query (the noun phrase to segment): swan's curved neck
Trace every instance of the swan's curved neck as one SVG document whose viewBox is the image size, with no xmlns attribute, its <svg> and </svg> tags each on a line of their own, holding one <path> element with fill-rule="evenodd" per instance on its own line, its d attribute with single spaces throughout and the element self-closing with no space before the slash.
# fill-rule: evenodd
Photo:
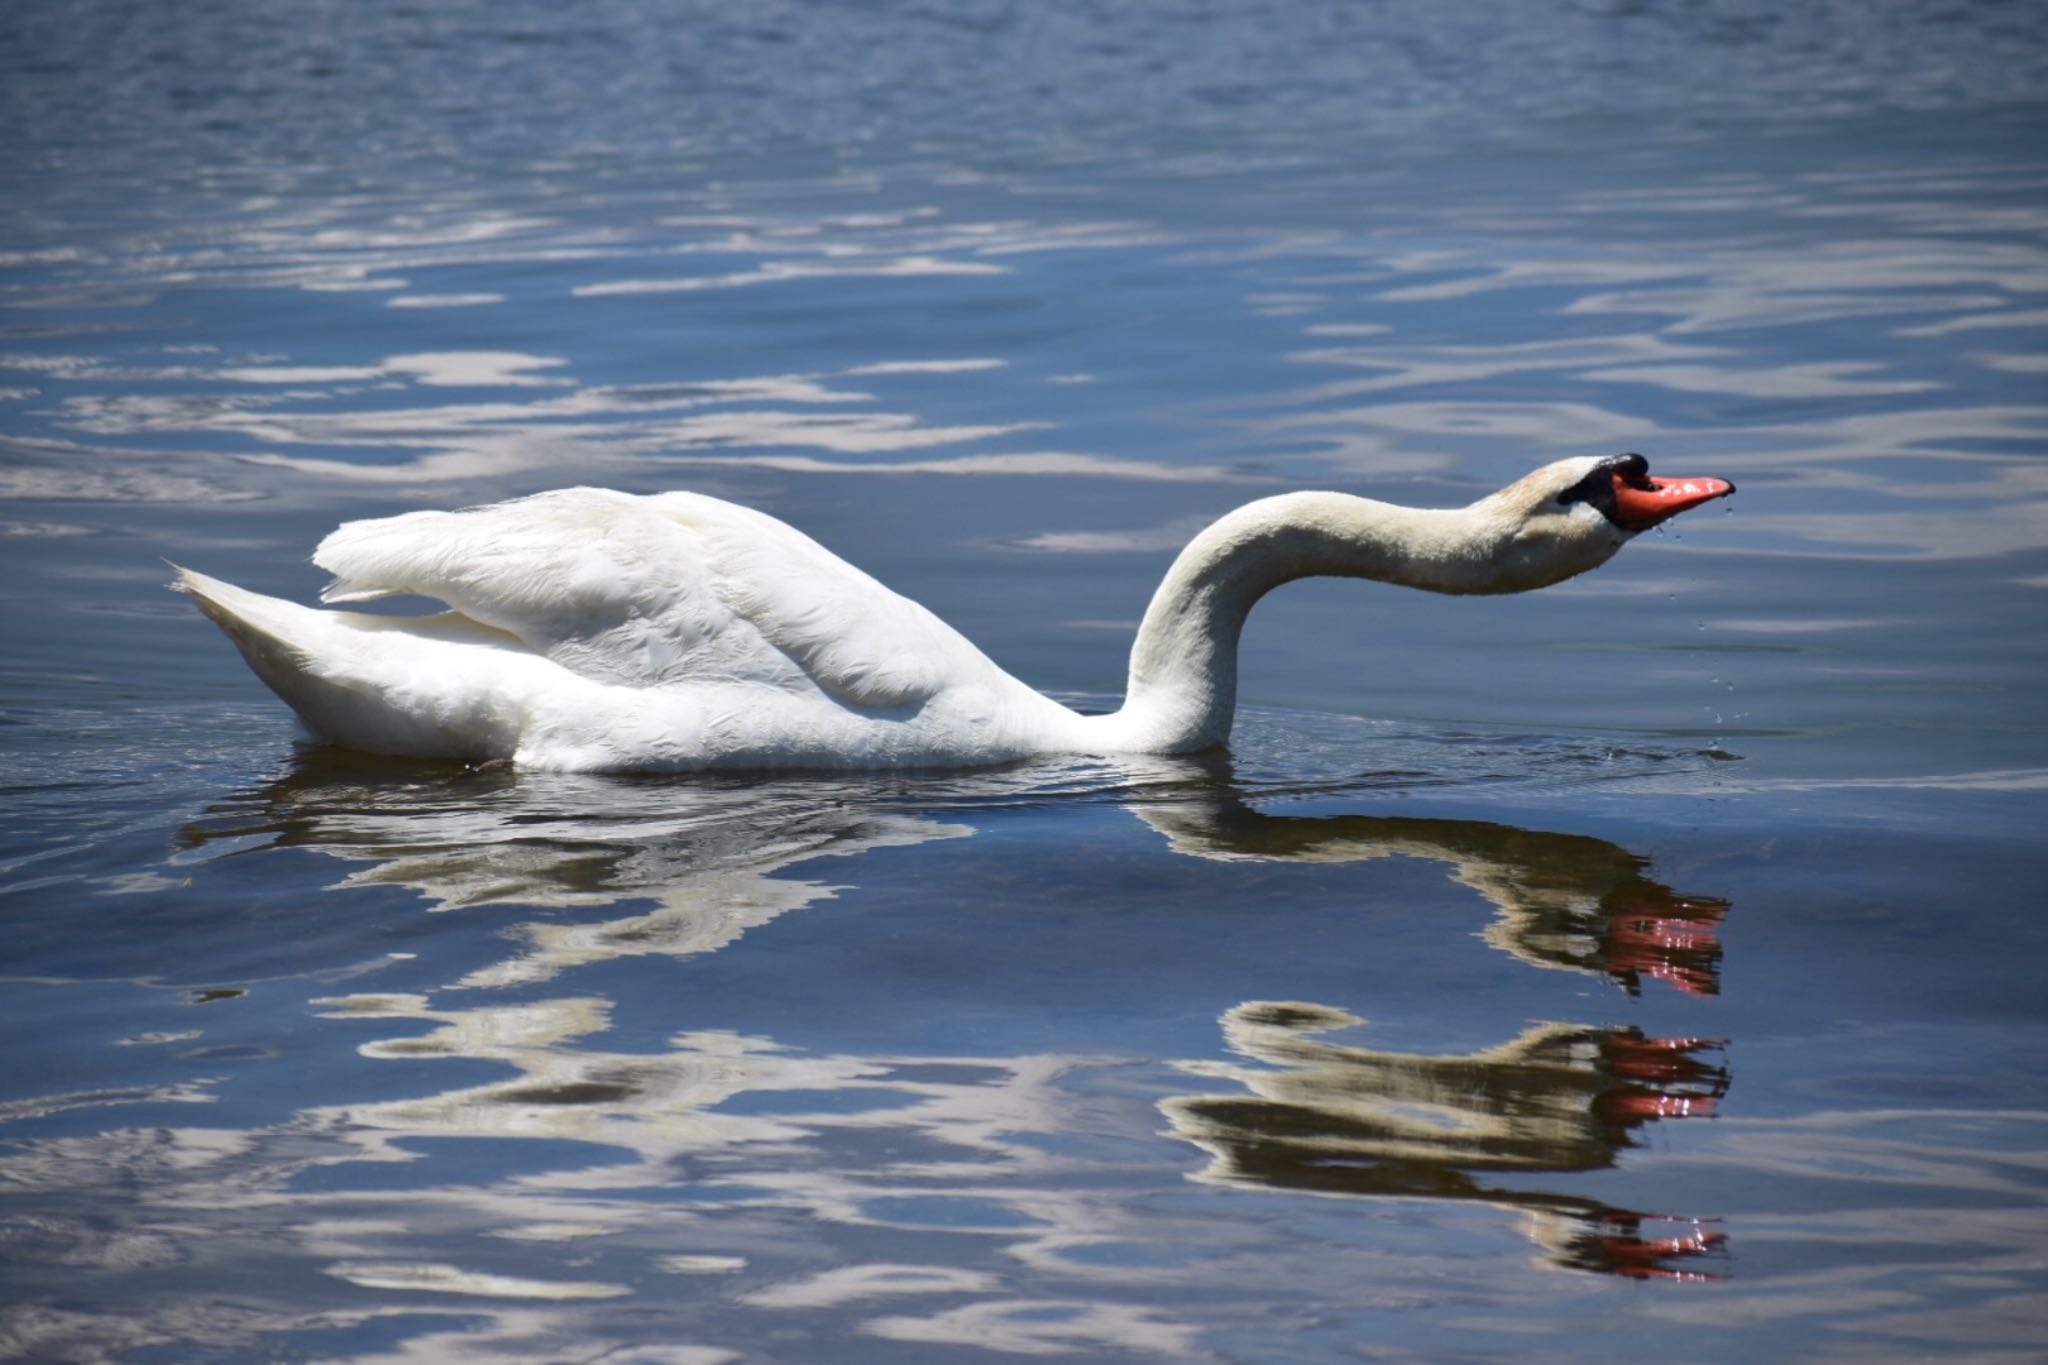
<svg viewBox="0 0 2048 1365">
<path fill-rule="evenodd" d="M 1237 654 L 1242 626 L 1252 606 L 1269 590 L 1298 578 L 1325 575 L 1360 577 L 1446 593 L 1499 592 L 1538 584 L 1501 581 L 1502 526 L 1478 504 L 1464 509 L 1412 509 L 1331 492 L 1304 492 L 1264 499 L 1231 512 L 1198 535 L 1176 559 L 1151 601 L 1132 649 L 1127 697 L 1120 712 L 1090 722 L 1117 747 L 1156 752 L 1190 752 L 1220 744 L 1229 737 L 1236 696 Z"/>
</svg>

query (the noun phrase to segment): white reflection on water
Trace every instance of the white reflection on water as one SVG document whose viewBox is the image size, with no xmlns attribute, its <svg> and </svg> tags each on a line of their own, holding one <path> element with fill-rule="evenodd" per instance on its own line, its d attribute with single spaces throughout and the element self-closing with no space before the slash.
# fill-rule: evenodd
<svg viewBox="0 0 2048 1365">
<path fill-rule="evenodd" d="M 785 1281 L 744 1296 L 747 1303 L 766 1308 L 820 1308 L 870 1298 L 909 1294 L 982 1292 L 994 1287 L 993 1276 L 967 1270 L 908 1265 L 870 1264 L 831 1269 L 807 1280 Z"/>
<path fill-rule="evenodd" d="M 1719 281 L 1711 288 L 1618 291 L 1585 296 L 1566 306 L 1565 313 L 1576 315 L 1657 315 L 1671 318 L 1666 330 L 1681 336 L 1765 327 L 1784 327 L 1917 314 L 1962 312 L 1998 306 L 2003 300 L 1996 294 L 1932 293 L 1898 295 L 1791 287 L 1788 280 L 1768 273 L 1761 282 Z M 1866 281 L 1871 288 L 1886 287 L 1883 280 Z"/>
<path fill-rule="evenodd" d="M 747 467 L 805 473 L 860 474 L 1016 475 L 1102 477 L 1144 481 L 1236 483 L 1268 483 L 1268 478 L 1225 466 L 1118 459 L 1071 452 L 1049 451 L 947 457 L 943 459 L 872 461 L 855 463 L 800 456 L 712 456 L 666 460 L 671 467 L 695 465 Z"/>
<path fill-rule="evenodd" d="M 1378 403 L 1368 407 L 1321 412 L 1309 417 L 1276 422 L 1274 430 L 1310 429 L 1355 424 L 1406 435 L 1488 440 L 1541 449 L 1595 448 L 1619 443 L 1652 442 L 1663 433 L 1655 421 L 1581 402 L 1483 402 L 1446 400 L 1439 402 Z"/>
<path fill-rule="evenodd" d="M 508 298 L 503 294 L 484 292 L 459 294 L 409 294 L 396 296 L 386 300 L 386 306 L 392 308 L 463 308 L 505 303 Z"/>
<path fill-rule="evenodd" d="M 498 1062 L 516 1073 L 503 1081 L 411 1098 L 305 1111 L 320 1129 L 349 1134 L 367 1160 L 408 1160 L 406 1143 L 423 1137 L 548 1139 L 616 1149 L 517 1183 L 556 1191 L 620 1189 L 667 1185 L 681 1158 L 718 1147 L 798 1142 L 818 1128 L 960 1128 L 948 1140 L 986 1146 L 974 1133 L 1002 1124 L 1029 1124 L 1036 1118 L 1029 1103 L 993 1111 L 962 1108 L 960 1085 L 918 1082 L 913 1073 L 942 1059 L 807 1056 L 791 1052 L 769 1039 L 707 1030 L 673 1036 L 661 1053 L 609 1053 L 587 1044 L 611 1029 L 609 1002 L 592 996 L 438 1008 L 418 996 L 352 995 L 313 1001 L 325 1017 L 376 1022 L 431 1022 L 436 1029 L 361 1044 L 361 1055 L 383 1061 L 460 1060 Z M 816 1108 L 795 1107 L 771 1117 L 719 1112 L 717 1106 L 749 1092 L 817 1096 Z M 1014 1061 L 977 1078 L 970 1090 L 1036 1070 L 1041 1082 L 1060 1068 Z M 749 1173 L 748 1184 L 774 1183 L 772 1170 Z M 960 1065 L 986 1070 L 998 1064 L 971 1058 Z"/>
<path fill-rule="evenodd" d="M 1313 348 L 1293 353 L 1289 358 L 1302 363 L 1388 371 L 1372 379 L 1333 382 L 1296 393 L 1293 399 L 1301 404 L 1320 403 L 1352 395 L 1426 385 L 1490 379 L 1499 376 L 1549 371 L 1582 372 L 1589 366 L 1630 364 L 1732 354 L 1727 348 L 1674 344 L 1652 333 L 1621 333 L 1604 336 L 1530 341 L 1491 346 L 1463 345 L 1412 346 L 1389 342 Z M 1305 329 L 1310 336 L 1378 335 L 1392 330 L 1386 327 L 1344 328 L 1320 326 Z"/>
<path fill-rule="evenodd" d="M 336 889 L 397 884 L 419 892 L 432 908 L 444 910 L 499 904 L 561 908 L 654 902 L 626 918 L 600 922 L 542 919 L 520 926 L 521 950 L 506 962 L 470 973 L 458 985 L 499 987 L 545 981 L 574 966 L 638 955 L 691 956 L 728 946 L 751 928 L 835 894 L 830 883 L 779 875 L 794 864 L 970 835 L 972 828 L 908 813 L 841 804 L 829 788 L 813 794 L 797 784 L 764 792 L 749 786 L 670 787 L 564 780 L 454 778 L 396 790 L 370 767 L 358 778 L 344 759 L 334 771 L 319 764 L 247 796 L 187 829 L 184 840 L 193 848 L 265 833 L 281 845 L 306 847 L 364 866 L 348 873 Z"/>
<path fill-rule="evenodd" d="M 1940 323 L 1922 325 L 1896 330 L 1895 335 L 1914 338 L 1946 336 L 1961 332 L 2031 328 L 2048 328 L 2048 309 L 2022 309 L 2002 308 L 1998 310 L 1952 318 Z"/>
<path fill-rule="evenodd" d="M 91 503 L 245 501 L 263 496 L 259 491 L 235 485 L 231 478 L 198 472 L 209 466 L 218 471 L 219 461 L 195 461 L 188 453 L 176 451 L 140 451 L 131 446 L 113 447 L 60 439 L 0 438 L 0 497 L 18 501 L 59 501 Z"/>
<path fill-rule="evenodd" d="M 564 1300 L 617 1298 L 632 1292 L 624 1286 L 602 1283 L 531 1279 L 466 1271 L 457 1267 L 423 1263 L 342 1262 L 327 1268 L 329 1274 L 363 1288 L 517 1299 Z"/>
<path fill-rule="evenodd" d="M 861 1331 L 889 1339 L 974 1347 L 1020 1354 L 1053 1354 L 1104 1347 L 1155 1354 L 1170 1359 L 1187 1359 L 1197 1346 L 1195 1327 L 1164 1320 L 1156 1309 L 1078 1300 L 1022 1300 L 993 1304 L 976 1304 L 945 1310 L 926 1317 L 891 1315 L 864 1322 Z"/>
<path fill-rule="evenodd" d="M 1285 483 L 1416 478 L 1492 487 L 1547 453 L 1642 448 L 1655 460 L 1771 477 L 1715 549 L 1978 558 L 2048 545 L 2042 491 L 1970 486 L 1991 466 L 2038 467 L 2048 413 L 2024 387 L 2043 362 L 2024 340 L 1990 351 L 1964 350 L 1973 336 L 2043 328 L 2048 252 L 2015 216 L 2031 177 L 1987 163 L 1936 174 L 1707 175 L 1688 182 L 1559 194 L 1541 213 L 1480 199 L 1436 209 L 1403 231 L 1206 230 L 1054 211 L 1023 182 L 987 181 L 963 204 L 957 185 L 851 177 L 811 196 L 858 206 L 792 211 L 774 190 L 674 188 L 616 221 L 462 199 L 395 206 L 363 198 L 256 201 L 207 239 L 22 255 L 11 302 L 54 307 L 49 289 L 167 291 L 144 315 L 178 322 L 177 354 L 140 355 L 116 329 L 112 348 L 13 348 L 0 365 L 39 380 L 0 489 L 17 497 L 201 499 L 244 483 L 289 496 L 332 484 L 445 485 L 457 501 L 576 479 L 689 481 L 692 468 Z M 366 354 L 256 354 L 208 316 L 203 340 L 183 340 L 190 291 L 375 288 L 422 315 L 502 299 L 434 350 L 393 327 L 367 333 Z M 841 364 L 748 375 L 705 371 L 750 324 L 717 296 L 765 288 L 816 306 L 793 337 Z M 1168 394 L 1165 429 L 1138 438 L 1084 405 L 1048 399 L 1047 383 L 1136 361 L 1129 377 Z M 656 382 L 615 382 L 599 340 L 615 331 L 679 340 Z M 1248 325 L 1226 346 L 1144 352 L 1180 325 L 1217 328 L 1224 299 Z M 551 320 L 534 352 L 507 350 L 489 318 L 507 311 Z M 862 354 L 839 329 L 870 315 L 888 327 L 884 355 Z M 1271 361 L 1353 373 L 1303 386 L 1275 382 Z M 929 380 L 959 383 L 939 418 Z M 444 401 L 451 386 L 496 392 L 486 401 Z M 910 356 L 896 315 L 908 306 L 918 320 Z M 688 314 L 645 291 L 692 295 Z M 321 335 L 318 316 L 283 330 Z"/>
<path fill-rule="evenodd" d="M 755 270 L 730 274 L 658 280 L 621 280 L 576 286 L 571 292 L 580 297 L 668 293 L 731 288 L 760 284 L 832 278 L 945 276 L 950 275 L 991 275 L 1007 273 L 1003 267 L 985 262 L 950 261 L 926 255 L 891 259 L 796 262 L 770 262 Z"/>
<path fill-rule="evenodd" d="M 530 373 L 566 365 L 565 359 L 501 351 L 432 352 L 391 356 L 367 367 L 227 366 L 211 376 L 226 381 L 257 384 L 303 384 L 371 380 L 403 376 L 416 383 L 434 387 L 546 387 L 567 385 L 572 381 Z"/>
<path fill-rule="evenodd" d="M 114 437 L 163 432 L 205 432 L 262 446 L 431 453 L 375 461 L 252 450 L 235 457 L 237 463 L 356 484 L 484 483 L 519 473 L 572 466 L 584 478 L 606 471 L 643 477 L 649 469 L 740 466 L 790 471 L 1072 476 L 1181 481 L 1244 481 L 1245 472 L 1211 464 L 1130 459 L 1061 451 L 1025 451 L 880 461 L 869 457 L 979 442 L 1039 429 L 1045 422 L 931 426 L 911 414 L 876 411 L 874 394 L 829 385 L 833 375 L 781 375 L 660 385 L 590 386 L 530 373 L 563 365 L 561 359 L 500 352 L 451 352 L 396 356 L 362 367 L 226 366 L 216 370 L 132 371 L 82 357 L 16 357 L 22 364 L 79 378 L 169 377 L 294 386 L 289 392 L 218 396 L 73 395 L 61 403 L 65 427 Z M 441 387 L 571 387 L 573 392 L 529 401 L 390 407 L 394 380 Z M 39 482 L 13 470 L 11 496 L 86 498 L 111 493 L 112 477 L 51 469 Z M 970 373 L 993 367 L 987 362 L 881 362 L 840 372 L 843 376 Z M 101 462 L 135 463 L 133 449 L 101 447 Z M 785 452 L 794 446 L 862 458 L 830 460 Z M 197 497 L 214 484 L 188 477 L 179 496 Z M 220 467 L 218 455 L 190 463 Z M 334 399 L 368 399 L 335 409 Z"/>
<path fill-rule="evenodd" d="M 201 876 L 210 842 L 241 857 L 266 837 L 362 864 L 334 892 L 404 884 L 446 909 L 505 901 L 597 912 L 571 951 L 525 927 L 513 959 L 425 994 L 356 990 L 312 1002 L 361 1063 L 332 1070 L 337 1095 L 249 1128 L 186 1123 L 14 1140 L 0 1166 L 17 1199 L 6 1248 L 17 1264 L 92 1276 L 119 1314 L 34 1306 L 0 1310 L 0 1344 L 23 1355 L 91 1354 L 154 1342 L 265 1350 L 291 1335 L 383 1322 L 392 1360 L 598 1355 L 658 1339 L 689 1360 L 787 1331 L 807 1347 L 849 1335 L 1031 1353 L 1137 1352 L 1180 1360 L 1276 1309 L 1286 1315 L 1330 1301 L 1400 1310 L 1454 1285 L 1463 1313 L 1515 1315 L 1534 1294 L 1560 1293 L 1544 1270 L 1474 1253 L 1466 1237 L 1499 1238 L 1507 1209 L 1548 1266 L 1642 1278 L 1718 1273 L 1721 1226 L 1627 1210 L 1588 1194 L 1582 1178 L 1620 1163 L 1648 1125 L 1709 1113 L 1729 1078 L 1708 1042 L 1556 1022 L 1476 1053 L 1397 1053 L 1321 1037 L 1358 1020 L 1341 1006 L 1247 1001 L 1223 1013 L 1223 1041 L 1236 1058 L 1155 1059 L 1069 1050 L 982 1056 L 970 1045 L 931 1055 L 804 1050 L 758 1033 L 695 1028 L 636 1051 L 606 1046 L 615 1004 L 599 994 L 534 994 L 531 986 L 646 952 L 729 949 L 767 894 L 783 914 L 832 891 L 784 874 L 812 857 L 967 834 L 965 826 L 797 782 L 757 786 L 443 776 L 400 788 L 315 764 L 205 816 L 183 866 Z M 1473 822 L 1275 814 L 1254 808 L 1197 764 L 1167 762 L 1128 773 L 1023 772 L 934 784 L 962 812 L 976 800 L 1118 799 L 1189 857 L 1319 863 L 1428 858 L 1497 908 L 1488 940 L 1524 961 L 1616 975 L 1601 939 L 1618 919 L 1685 904 L 1715 922 L 1725 906 L 1675 897 L 1645 876 L 1643 860 L 1604 841 Z M 1841 1237 L 1872 1224 L 1863 1172 L 1919 1192 L 1912 1254 L 1878 1255 L 1853 1273 L 1875 1284 L 1931 1253 L 1981 1255 L 2015 1233 L 2010 1213 L 1967 1206 L 1976 1196 L 2026 1197 L 2010 1149 L 1920 1135 L 1928 1125 L 2017 1122 L 2018 1115 L 1901 1111 L 1706 1125 L 1708 1139 L 1635 1161 L 1637 1179 L 1715 1167 L 1837 1184 L 1856 1207 L 1769 1222 L 1770 1240 Z M 1654 927 L 1631 950 L 1677 985 L 1711 981 L 1720 963 Z M 1795 1307 L 1775 1285 L 1716 1302 L 1845 1325 L 1856 1295 L 1815 1294 Z M 148 1275 L 233 1277 L 232 1303 L 150 1292 Z M 502 1164 L 437 1147 L 460 1139 L 507 1145 Z M 1363 1236 L 1358 1211 L 1406 1210 Z M 1738 1250 L 1753 1237 L 1746 1212 L 1724 1226 Z M 1685 1321 L 1691 1306 L 1660 1302 L 1639 1311 Z M 1424 1209 L 1431 1235 L 1399 1234 Z M 403 1084 L 355 1072 L 402 1067 Z"/>
<path fill-rule="evenodd" d="M 1974 352 L 1968 357 L 1972 362 L 1990 369 L 2022 374 L 2048 374 L 2048 354 L 2032 353 L 2020 354 Z"/>
<path fill-rule="evenodd" d="M 1594 381 L 1651 384 L 1683 392 L 1739 395 L 1756 398 L 1821 398 L 1915 393 L 1947 387 L 1934 381 L 1862 377 L 1885 367 L 1875 362 L 1819 362 L 1746 369 L 1700 365 L 1646 365 L 1590 370 L 1580 377 Z"/>
</svg>

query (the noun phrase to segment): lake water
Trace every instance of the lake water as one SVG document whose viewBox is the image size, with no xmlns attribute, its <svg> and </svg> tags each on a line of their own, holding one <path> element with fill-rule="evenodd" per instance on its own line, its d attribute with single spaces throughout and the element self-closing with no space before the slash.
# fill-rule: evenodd
<svg viewBox="0 0 2048 1365">
<path fill-rule="evenodd" d="M 0 764 L 0 977 L 0 1356 L 53 1360 L 953 1361 L 1042 1355 L 1084 1360 L 2036 1360 L 2048 1337 L 2044 794 L 2048 789 L 2048 8 L 1983 4 L 747 4 L 145 5 L 29 0 L 0 14 Z M 1135 620 L 1175 547 L 1237 502 L 1301 485 L 1451 506 L 1563 455 L 1625 451 L 1742 486 L 1577 582 L 1527 597 L 1458 601 L 1349 582 L 1290 586 L 1253 615 L 1233 751 L 1186 760 L 1034 763 L 994 772 L 633 780 L 372 761 L 309 745 L 214 630 L 164 587 L 167 559 L 287 597 L 318 591 L 309 548 L 339 520 L 583 483 L 702 490 L 774 512 L 949 619 L 1026 681 L 1089 705 L 1113 704 Z"/>
</svg>

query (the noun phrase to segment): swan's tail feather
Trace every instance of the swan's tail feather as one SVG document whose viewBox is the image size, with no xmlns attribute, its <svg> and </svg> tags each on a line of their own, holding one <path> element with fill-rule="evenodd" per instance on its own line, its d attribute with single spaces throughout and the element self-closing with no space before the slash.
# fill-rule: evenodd
<svg viewBox="0 0 2048 1365">
<path fill-rule="evenodd" d="M 288 701 L 294 698 L 279 676 L 294 679 L 312 674 L 318 663 L 304 640 L 305 624 L 293 621 L 295 616 L 316 616 L 310 610 L 282 600 L 262 595 L 173 564 L 179 577 L 169 586 L 193 597 L 202 612 L 230 638 L 261 678 Z"/>
<path fill-rule="evenodd" d="M 450 715 L 448 706 L 419 705 L 406 670 L 388 666 L 389 636 L 401 634 L 432 648 L 432 642 L 403 630 L 408 623 L 319 610 L 253 592 L 173 564 L 179 576 L 170 586 L 193 597 L 202 612 L 224 632 L 260 679 L 283 699 L 318 737 L 373 752 L 422 756 L 493 757 L 508 741 L 464 715 Z"/>
<path fill-rule="evenodd" d="M 320 601 L 325 604 L 349 604 L 383 599 L 404 594 L 402 590 L 377 585 L 356 582 L 346 578 L 337 577 L 320 593 Z"/>
</svg>

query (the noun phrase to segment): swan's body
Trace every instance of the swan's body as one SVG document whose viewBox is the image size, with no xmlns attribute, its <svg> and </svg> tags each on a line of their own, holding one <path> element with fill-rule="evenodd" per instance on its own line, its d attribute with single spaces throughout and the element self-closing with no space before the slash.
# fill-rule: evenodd
<svg viewBox="0 0 2048 1365">
<path fill-rule="evenodd" d="M 1319 574 L 1354 575 L 1455 594 L 1517 592 L 1551 584 L 1601 564 L 1641 528 L 1733 488 L 1717 480 L 1648 480 L 1639 456 L 1560 461 L 1464 509 L 1415 510 L 1336 493 L 1294 493 L 1257 501 L 1221 518 L 1184 549 L 1151 602 L 1133 648 L 1127 701 L 1114 715 L 1082 716 L 1015 680 L 944 622 L 772 517 L 702 495 L 569 489 L 461 512 L 422 512 L 344 525 L 319 545 L 314 561 L 337 576 L 323 600 L 348 603 L 401 593 L 437 597 L 452 609 L 426 618 L 309 609 L 181 569 L 181 581 L 257 672 L 324 739 L 377 753 L 510 760 L 542 768 L 664 770 L 985 765 L 1050 752 L 1190 752 L 1223 743 L 1231 729 L 1239 631 L 1254 601 L 1280 583 Z"/>
</svg>

